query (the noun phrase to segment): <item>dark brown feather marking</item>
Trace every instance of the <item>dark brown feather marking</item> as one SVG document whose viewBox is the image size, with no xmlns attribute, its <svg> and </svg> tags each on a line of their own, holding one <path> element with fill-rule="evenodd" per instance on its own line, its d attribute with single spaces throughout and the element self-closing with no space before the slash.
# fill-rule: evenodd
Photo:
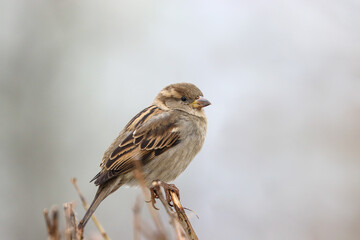
<svg viewBox="0 0 360 240">
<path fill-rule="evenodd" d="M 133 143 L 137 144 L 140 143 L 144 136 L 140 136 L 135 138 L 135 142 Z"/>
<path fill-rule="evenodd" d="M 153 108 L 148 108 L 151 110 L 146 114 L 135 124 L 135 128 L 136 128 L 141 124 L 145 122 L 145 120 L 158 108 L 155 106 L 151 107 Z"/>
<path fill-rule="evenodd" d="M 158 156 L 179 143 L 179 134 L 176 130 L 175 132 L 177 120 L 174 116 L 155 106 L 150 106 L 139 113 L 130 121 L 126 127 L 126 131 L 128 131 L 126 138 L 112 152 L 107 160 L 102 163 L 103 170 L 94 177 L 95 183 L 97 185 L 101 185 L 113 178 L 122 174 L 126 174 L 134 169 L 133 161 L 140 159 L 144 166 L 156 156 Z M 157 119 L 150 116 L 160 115 Z"/>
<path fill-rule="evenodd" d="M 155 140 L 154 140 L 150 141 L 150 142 L 146 147 L 146 148 L 151 149 L 155 142 Z"/>
<path fill-rule="evenodd" d="M 154 155 L 154 151 L 148 151 L 142 156 L 141 160 L 143 165 L 145 165 L 153 158 L 155 154 Z"/>
<path fill-rule="evenodd" d="M 159 148 L 163 147 L 163 143 L 166 139 L 167 138 L 162 138 L 164 139 L 161 139 L 157 145 L 157 148 Z"/>
<path fill-rule="evenodd" d="M 129 123 L 125 126 L 125 129 L 130 129 L 128 130 L 134 129 L 138 126 L 146 121 L 146 120 L 151 114 L 153 112 L 157 109 L 159 108 L 157 106 L 151 105 L 143 110 L 137 114 L 136 115 L 136 116 L 131 119 Z M 142 117 L 139 117 L 144 114 L 146 114 Z M 149 111 L 149 113 L 146 112 Z"/>
<path fill-rule="evenodd" d="M 165 148 L 161 148 L 157 149 L 154 151 L 155 155 L 156 156 L 157 156 L 163 153 L 170 148 L 168 147 L 163 147 Z M 180 140 L 176 140 L 171 147 L 173 147 L 180 143 Z"/>
<path fill-rule="evenodd" d="M 151 139 L 145 139 L 141 141 L 140 149 L 141 147 L 141 149 L 145 149 L 148 144 L 150 140 Z"/>
<path fill-rule="evenodd" d="M 92 180 L 89 181 L 91 182 L 95 180 L 98 179 L 101 174 L 101 173 L 100 171 L 97 175 L 96 173 L 96 177 L 95 175 Z"/>
<path fill-rule="evenodd" d="M 116 171 L 105 171 L 107 172 L 102 172 L 99 176 L 94 183 L 97 186 L 104 184 L 106 182 L 116 176 L 117 176 Z"/>
<path fill-rule="evenodd" d="M 134 120 L 139 120 L 139 116 L 140 116 L 150 109 L 151 108 L 155 106 L 153 105 L 152 105 L 148 107 L 143 110 L 133 117 L 125 127 L 125 129 L 129 129 L 131 125 L 134 125 L 132 124 L 136 121 Z"/>
<path fill-rule="evenodd" d="M 132 132 L 121 142 L 120 146 L 123 146 L 133 142 L 133 132 Z"/>
<path fill-rule="evenodd" d="M 112 159 L 119 153 L 121 153 L 119 152 L 123 149 L 121 147 L 117 147 L 112 153 L 110 157 L 110 159 Z"/>
<path fill-rule="evenodd" d="M 114 158 L 109 158 L 109 159 L 106 163 L 106 167 L 109 168 L 111 168 L 114 163 L 116 163 L 117 160 L 126 154 L 130 153 L 131 152 L 135 149 L 136 149 L 136 146 L 130 146 L 129 144 L 129 148 L 125 149 L 121 148 L 123 147 L 118 147 L 119 151 L 123 151 L 123 152 Z"/>
</svg>

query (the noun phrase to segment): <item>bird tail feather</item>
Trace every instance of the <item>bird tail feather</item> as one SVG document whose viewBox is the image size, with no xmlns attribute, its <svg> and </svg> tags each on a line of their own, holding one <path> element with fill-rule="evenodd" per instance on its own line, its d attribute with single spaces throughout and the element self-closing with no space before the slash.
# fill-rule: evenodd
<svg viewBox="0 0 360 240">
<path fill-rule="evenodd" d="M 113 190 L 114 186 L 111 184 L 105 184 L 105 187 L 104 185 L 100 186 L 99 187 L 95 196 L 90 206 L 86 212 L 85 215 L 81 221 L 79 222 L 78 227 L 79 229 L 83 229 L 87 223 L 90 218 L 93 214 L 99 205 L 109 194 L 113 192 Z"/>
</svg>

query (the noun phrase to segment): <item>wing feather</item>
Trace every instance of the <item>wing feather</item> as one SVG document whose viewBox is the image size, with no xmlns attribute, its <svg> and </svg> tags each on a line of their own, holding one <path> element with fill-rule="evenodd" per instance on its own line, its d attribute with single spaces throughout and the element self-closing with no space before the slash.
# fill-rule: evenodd
<svg viewBox="0 0 360 240">
<path fill-rule="evenodd" d="M 177 126 L 177 118 L 167 111 L 162 110 L 156 106 L 152 105 L 135 116 L 126 126 L 123 132 L 128 135 L 110 151 L 109 157 L 106 157 L 101 165 L 102 169 L 99 174 L 94 177 L 95 183 L 96 185 L 100 185 L 115 177 L 129 172 L 134 170 L 134 165 L 132 161 L 140 159 L 145 166 L 150 160 L 166 151 L 180 142 L 180 138 Z"/>
</svg>

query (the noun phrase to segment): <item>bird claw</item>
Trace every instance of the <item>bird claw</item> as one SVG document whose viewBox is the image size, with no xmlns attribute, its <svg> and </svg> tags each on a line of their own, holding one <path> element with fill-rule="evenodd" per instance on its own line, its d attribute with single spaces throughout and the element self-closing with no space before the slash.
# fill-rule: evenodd
<svg viewBox="0 0 360 240">
<path fill-rule="evenodd" d="M 170 192 L 174 192 L 180 200 L 180 195 L 179 190 L 174 184 L 170 184 L 157 180 L 153 182 L 153 187 L 150 188 L 151 198 L 149 202 L 151 202 L 153 207 L 158 210 L 160 210 L 155 206 L 156 200 L 156 198 L 159 198 L 158 193 L 159 192 L 161 191 L 160 187 L 163 187 L 165 194 L 166 200 L 170 207 L 173 207 L 172 200 Z"/>
<path fill-rule="evenodd" d="M 151 197 L 149 201 L 145 201 L 149 203 L 151 202 L 151 203 L 154 208 L 154 209 L 158 210 L 160 209 L 155 206 L 156 202 L 156 198 L 159 198 L 156 192 L 157 190 L 161 190 L 159 189 L 155 189 L 155 187 L 151 188 L 150 191 Z"/>
</svg>

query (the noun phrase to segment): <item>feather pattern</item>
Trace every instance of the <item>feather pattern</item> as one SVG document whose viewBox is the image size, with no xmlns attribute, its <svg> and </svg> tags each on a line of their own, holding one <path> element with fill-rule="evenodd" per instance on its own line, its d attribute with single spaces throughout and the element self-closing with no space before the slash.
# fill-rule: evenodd
<svg viewBox="0 0 360 240">
<path fill-rule="evenodd" d="M 149 106 L 151 107 L 146 108 L 134 117 L 126 126 L 124 130 L 127 133 L 125 138 L 118 144 L 108 157 L 104 159 L 101 165 L 103 169 L 94 178 L 96 185 L 102 185 L 114 177 L 133 171 L 134 167 L 133 160 L 141 160 L 143 165 L 146 165 L 150 160 L 166 151 L 180 142 L 180 137 L 177 126 L 177 120 L 174 116 L 154 105 Z"/>
</svg>

